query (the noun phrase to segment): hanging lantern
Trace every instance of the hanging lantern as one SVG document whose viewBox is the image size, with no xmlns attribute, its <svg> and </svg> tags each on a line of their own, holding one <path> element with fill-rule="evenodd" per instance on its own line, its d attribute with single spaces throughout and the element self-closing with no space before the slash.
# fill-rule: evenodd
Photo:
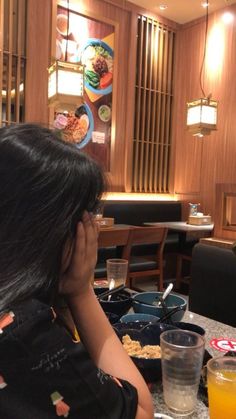
<svg viewBox="0 0 236 419">
<path fill-rule="evenodd" d="M 190 132 L 195 136 L 201 137 L 205 135 L 209 135 L 212 130 L 217 130 L 217 110 L 218 102 L 214 100 L 207 98 L 200 98 L 202 99 L 195 100 L 187 103 L 187 127 Z"/>
<path fill-rule="evenodd" d="M 48 70 L 49 75 L 48 90 L 49 106 L 53 106 L 57 111 L 73 110 L 77 107 L 83 102 L 84 80 L 84 66 L 80 63 L 72 63 L 56 60 L 50 67 Z"/>
</svg>

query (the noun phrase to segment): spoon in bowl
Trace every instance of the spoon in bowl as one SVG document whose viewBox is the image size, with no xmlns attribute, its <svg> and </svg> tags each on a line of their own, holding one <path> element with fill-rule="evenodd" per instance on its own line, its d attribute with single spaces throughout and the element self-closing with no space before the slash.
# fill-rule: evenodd
<svg viewBox="0 0 236 419">
<path fill-rule="evenodd" d="M 135 298 L 134 302 L 135 301 L 149 306 L 160 307 L 162 305 L 162 301 L 165 300 L 171 291 L 173 287 L 173 285 L 171 282 L 164 292 L 161 297 L 155 297 L 155 300 L 152 302 L 151 303 L 143 301 L 142 299 Z"/>
<path fill-rule="evenodd" d="M 171 291 L 173 287 L 173 283 L 170 283 L 162 295 L 162 296 L 159 297 L 159 301 L 153 305 L 155 305 L 155 306 L 159 307 L 163 305 L 163 303 Z"/>
</svg>

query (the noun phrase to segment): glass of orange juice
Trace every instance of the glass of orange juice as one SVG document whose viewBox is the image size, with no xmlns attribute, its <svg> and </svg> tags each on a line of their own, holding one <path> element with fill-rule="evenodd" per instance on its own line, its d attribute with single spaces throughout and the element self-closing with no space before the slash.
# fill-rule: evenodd
<svg viewBox="0 0 236 419">
<path fill-rule="evenodd" d="M 223 357 L 214 358 L 207 362 L 207 372 L 208 394 L 209 401 L 210 419 L 236 419 L 236 358 L 232 357 L 222 356 Z"/>
</svg>

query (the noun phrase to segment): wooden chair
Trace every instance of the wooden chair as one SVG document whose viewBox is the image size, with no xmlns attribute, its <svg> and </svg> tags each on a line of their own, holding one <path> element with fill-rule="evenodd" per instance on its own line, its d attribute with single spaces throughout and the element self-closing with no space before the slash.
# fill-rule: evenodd
<svg viewBox="0 0 236 419">
<path fill-rule="evenodd" d="M 128 244 L 124 247 L 123 257 L 129 260 L 129 270 L 128 277 L 126 285 L 131 288 L 138 290 L 141 290 L 133 286 L 133 280 L 140 277 L 157 276 L 159 277 L 159 285 L 158 290 L 161 291 L 163 290 L 163 252 L 168 229 L 161 227 L 136 227 L 130 230 Z M 132 254 L 134 250 L 137 245 L 156 245 L 155 248 L 155 255 L 145 255 L 137 256 Z"/>
<path fill-rule="evenodd" d="M 192 253 L 191 249 L 190 248 L 189 253 L 177 253 L 176 268 L 176 279 L 175 288 L 178 289 L 179 289 L 182 283 L 188 284 L 189 286 L 190 280 L 190 276 L 185 277 L 183 274 L 183 262 L 185 261 L 189 262 L 189 270 L 191 269 Z"/>
<path fill-rule="evenodd" d="M 119 227 L 118 229 L 114 228 L 105 228 L 100 230 L 98 238 L 98 248 L 103 248 L 113 246 L 124 246 L 128 243 L 129 233 L 132 228 L 130 227 Z"/>
<path fill-rule="evenodd" d="M 103 261 L 97 264 L 95 268 L 95 280 L 103 281 L 107 279 L 106 276 L 106 259 L 111 258 L 125 258 L 124 254 L 127 254 L 126 248 L 128 241 L 130 231 L 133 227 L 122 227 L 116 228 L 114 227 L 101 229 L 99 233 L 98 242 L 98 248 L 105 252 L 104 253 Z"/>
</svg>

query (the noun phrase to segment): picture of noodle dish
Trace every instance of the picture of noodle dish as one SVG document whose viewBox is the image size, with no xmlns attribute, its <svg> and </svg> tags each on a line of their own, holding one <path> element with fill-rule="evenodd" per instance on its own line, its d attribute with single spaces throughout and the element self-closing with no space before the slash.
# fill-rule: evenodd
<svg viewBox="0 0 236 419">
<path fill-rule="evenodd" d="M 90 141 L 94 127 L 94 123 L 92 113 L 90 109 L 87 104 L 84 104 L 79 107 L 73 112 L 56 113 L 54 122 L 54 126 L 56 130 L 60 132 L 61 136 L 65 141 L 77 144 L 78 148 L 82 148 Z"/>
<path fill-rule="evenodd" d="M 88 89 L 97 94 L 107 94 L 111 93 L 112 89 L 113 71 L 113 51 L 110 46 L 101 40 L 97 39 L 90 38 L 85 45 L 82 50 L 81 56 L 81 60 L 85 67 L 85 73 L 84 71 L 85 81 L 85 85 Z"/>
</svg>

